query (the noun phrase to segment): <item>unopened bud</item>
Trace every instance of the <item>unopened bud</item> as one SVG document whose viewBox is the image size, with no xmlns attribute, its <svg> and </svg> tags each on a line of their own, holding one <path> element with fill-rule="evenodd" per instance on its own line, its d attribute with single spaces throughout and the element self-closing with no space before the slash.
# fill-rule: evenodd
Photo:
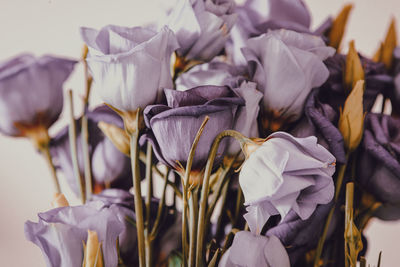
<svg viewBox="0 0 400 267">
<path fill-rule="evenodd" d="M 385 39 L 380 45 L 373 57 L 373 61 L 378 62 L 382 62 L 388 70 L 392 68 L 393 60 L 393 52 L 397 45 L 397 37 L 395 23 L 395 19 L 393 18 L 387 32 Z"/>
<path fill-rule="evenodd" d="M 364 80 L 364 71 L 358 54 L 355 48 L 354 41 L 351 41 L 349 45 L 349 50 L 346 59 L 345 77 L 344 79 L 346 87 L 350 93 L 352 88 L 356 85 L 357 81 L 362 80 Z"/>
<path fill-rule="evenodd" d="M 98 123 L 98 126 L 102 131 L 111 141 L 118 150 L 123 153 L 129 156 L 130 154 L 130 138 L 126 132 L 126 131 L 122 129 L 115 125 L 111 124 L 102 121 Z"/>
<path fill-rule="evenodd" d="M 338 15 L 334 20 L 329 34 L 329 46 L 333 47 L 339 51 L 340 45 L 343 37 L 347 22 L 349 14 L 353 7 L 352 3 L 347 5 L 345 5 Z"/>
</svg>

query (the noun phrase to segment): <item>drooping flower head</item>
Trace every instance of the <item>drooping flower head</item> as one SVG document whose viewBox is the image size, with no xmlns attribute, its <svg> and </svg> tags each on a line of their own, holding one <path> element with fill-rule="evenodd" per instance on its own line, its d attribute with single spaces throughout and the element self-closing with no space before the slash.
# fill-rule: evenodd
<svg viewBox="0 0 400 267">
<path fill-rule="evenodd" d="M 325 82 L 329 75 L 328 70 L 322 61 L 334 54 L 334 49 L 326 46 L 322 39 L 312 35 L 299 33 L 287 30 L 278 30 L 276 31 L 270 31 L 266 34 L 248 40 L 246 47 L 242 49 L 244 55 L 248 63 L 249 72 L 252 80 L 257 83 L 257 89 L 261 91 L 264 95 L 262 102 L 263 111 L 262 122 L 265 129 L 275 131 L 282 128 L 285 124 L 296 121 L 302 114 L 305 100 L 312 88 L 320 86 Z"/>
<path fill-rule="evenodd" d="M 73 70 L 76 61 L 47 55 L 36 58 L 30 54 L 23 54 L 4 62 L 0 63 L 0 132 L 7 135 L 14 136 L 28 136 L 38 128 L 42 128 L 47 129 L 57 120 L 62 110 L 63 104 L 63 84 L 68 78 Z"/>
<path fill-rule="evenodd" d="M 260 233 L 264 225 L 272 215 L 280 215 L 282 220 L 292 210 L 304 220 L 310 217 L 317 205 L 329 203 L 333 197 L 334 191 L 332 176 L 335 171 L 335 159 L 331 153 L 317 143 L 316 137 L 296 138 L 284 132 L 276 132 L 268 137 L 264 142 L 247 148 L 247 151 L 252 151 L 243 165 L 240 173 L 239 180 L 245 199 L 248 213 L 244 215 L 252 232 Z"/>
</svg>

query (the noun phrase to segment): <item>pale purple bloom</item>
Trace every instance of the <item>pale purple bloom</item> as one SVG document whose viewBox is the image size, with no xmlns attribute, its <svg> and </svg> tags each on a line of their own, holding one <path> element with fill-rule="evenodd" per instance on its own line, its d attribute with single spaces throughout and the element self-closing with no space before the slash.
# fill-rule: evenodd
<svg viewBox="0 0 400 267">
<path fill-rule="evenodd" d="M 309 29 L 311 18 L 308 10 L 303 1 L 299 0 L 247 0 L 243 6 L 238 6 L 235 11 L 238 13 L 238 20 L 234 27 L 232 28 L 230 41 L 227 43 L 226 47 L 227 53 L 231 60 L 237 64 L 247 64 L 240 51 L 240 49 L 245 46 L 245 44 L 248 39 L 265 33 L 269 30 L 282 29 L 294 30 L 299 32 L 310 33 Z"/>
<path fill-rule="evenodd" d="M 233 13 L 235 5 L 234 1 L 230 0 L 179 0 L 178 4 L 172 11 L 168 18 L 167 24 L 175 33 L 180 46 L 178 50 L 178 55 L 187 59 L 192 59 L 204 61 L 209 61 L 221 52 L 229 36 L 229 32 L 236 20 L 236 14 Z"/>
<path fill-rule="evenodd" d="M 343 136 L 342 135 L 337 127 L 339 117 L 339 113 L 337 112 L 327 103 L 322 102 L 320 98 L 324 96 L 321 94 L 319 89 L 314 89 L 310 94 L 306 102 L 304 110 L 306 116 L 302 118 L 290 132 L 290 133 L 296 137 L 301 137 L 316 136 L 318 139 L 318 143 L 320 144 L 330 151 L 335 157 L 338 163 L 345 163 L 345 152 Z"/>
<path fill-rule="evenodd" d="M 125 111 L 133 111 L 140 107 L 144 109 L 147 105 L 155 103 L 160 96 L 163 87 L 172 88 L 172 80 L 170 72 L 170 61 L 172 52 L 178 48 L 176 39 L 172 31 L 167 27 L 162 28 L 158 33 L 152 30 L 139 27 L 130 28 L 112 25 L 108 25 L 99 30 L 88 28 L 81 28 L 81 34 L 83 39 L 89 48 L 89 55 L 87 59 L 88 65 L 101 98 L 107 103 L 118 109 Z"/>
<path fill-rule="evenodd" d="M 130 159 L 125 155 L 119 151 L 96 125 L 101 121 L 115 125 L 123 129 L 123 123 L 121 118 L 107 106 L 101 106 L 87 113 L 89 133 L 89 152 L 91 163 L 94 183 L 103 186 L 107 182 L 113 187 L 118 187 L 128 189 L 132 186 Z M 68 130 L 68 126 L 58 133 L 56 137 L 51 140 L 50 147 L 56 168 L 60 169 L 63 173 L 73 191 L 77 194 L 79 191 L 73 169 Z M 80 132 L 81 128 L 81 119 L 75 122 L 78 130 L 77 137 L 77 149 L 79 169 L 82 178 L 84 175 L 84 163 L 81 136 Z"/>
<path fill-rule="evenodd" d="M 317 137 L 297 138 L 283 132 L 276 132 L 268 137 L 248 158 L 244 163 L 240 172 L 239 181 L 244 195 L 248 213 L 244 215 L 252 232 L 260 233 L 264 225 L 272 215 L 280 215 L 283 221 L 287 214 L 292 210 L 304 220 L 310 217 L 318 204 L 325 204 L 330 202 L 334 193 L 334 188 L 332 176 L 335 171 L 335 158 L 323 147 L 317 144 Z"/>
<path fill-rule="evenodd" d="M 38 224 L 30 221 L 25 223 L 25 235 L 28 240 L 39 246 L 43 253 L 48 267 L 62 267 L 81 266 L 83 261 L 83 246 L 82 241 L 86 242 L 88 229 L 94 231 L 99 235 L 99 240 L 102 244 L 102 250 L 105 267 L 112 267 L 117 266 L 118 258 L 116 244 L 117 238 L 123 230 L 123 223 L 117 218 L 118 206 L 105 207 L 101 202 L 91 202 L 81 206 L 57 208 L 43 213 L 38 214 L 39 219 Z"/>
<path fill-rule="evenodd" d="M 364 137 L 361 144 L 362 148 L 358 161 L 358 171 L 356 177 L 357 181 L 376 197 L 378 201 L 389 204 L 400 206 L 400 120 L 387 115 L 375 114 L 371 113 L 366 116 L 365 125 Z M 399 208 L 398 213 L 400 212 Z"/>
<path fill-rule="evenodd" d="M 224 130 L 232 129 L 236 116 L 237 109 L 239 105 L 243 105 L 243 100 L 234 93 L 229 87 L 219 86 L 199 86 L 186 91 L 179 91 L 167 89 L 164 90 L 167 101 L 167 105 L 152 105 L 147 107 L 144 111 L 145 123 L 150 130 L 142 139 L 147 139 L 152 142 L 154 151 L 158 159 L 165 164 L 175 169 L 180 169 L 179 163 L 185 166 L 193 141 L 205 117 L 209 115 L 209 120 L 206 125 L 198 144 L 193 163 L 193 170 L 201 171 L 206 162 L 211 145 L 215 137 Z M 226 144 L 222 143 L 218 151 L 217 161 L 224 152 Z"/>
<path fill-rule="evenodd" d="M 263 266 L 268 267 L 289 267 L 290 265 L 289 258 L 285 248 L 276 236 L 266 236 L 256 235 L 250 232 L 245 231 L 241 231 L 236 233 L 232 244 L 222 257 L 219 263 L 218 267 L 259 267 Z"/>
<path fill-rule="evenodd" d="M 312 35 L 299 33 L 287 30 L 276 30 L 248 40 L 246 47 L 242 49 L 244 55 L 248 63 L 250 75 L 252 80 L 257 83 L 257 87 L 264 95 L 262 103 L 265 114 L 264 120 L 279 120 L 285 122 L 292 122 L 298 119 L 302 115 L 305 100 L 312 88 L 320 86 L 325 82 L 329 75 L 329 71 L 322 61 L 334 54 L 334 49 L 325 45 L 321 38 Z"/>
<path fill-rule="evenodd" d="M 48 128 L 57 120 L 62 110 L 63 104 L 63 84 L 68 78 L 73 70 L 76 61 L 67 59 L 59 58 L 47 55 L 36 58 L 30 54 L 23 54 L 1 63 L 0 64 L 0 132 L 7 135 L 14 136 L 24 136 L 24 132 L 15 125 L 20 125 L 25 128 L 41 126 Z"/>
</svg>

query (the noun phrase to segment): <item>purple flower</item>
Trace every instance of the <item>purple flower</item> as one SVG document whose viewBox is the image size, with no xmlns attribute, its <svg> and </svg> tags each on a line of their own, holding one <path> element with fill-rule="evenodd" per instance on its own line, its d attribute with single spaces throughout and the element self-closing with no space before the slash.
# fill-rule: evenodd
<svg viewBox="0 0 400 267">
<path fill-rule="evenodd" d="M 101 202 L 91 202 L 81 206 L 57 208 L 43 213 L 38 214 L 39 219 L 38 224 L 30 221 L 25 223 L 25 235 L 28 240 L 39 246 L 45 257 L 47 266 L 52 267 L 62 267 L 81 266 L 83 261 L 83 247 L 82 242 L 87 240 L 87 234 L 88 230 L 94 231 L 99 235 L 99 240 L 102 244 L 102 250 L 104 258 L 105 267 L 117 266 L 118 258 L 116 244 L 117 238 L 124 228 L 122 222 L 117 218 L 118 206 L 105 207 Z"/>
<path fill-rule="evenodd" d="M 132 185 L 130 162 L 129 158 L 119 151 L 97 126 L 98 122 L 103 121 L 117 126 L 123 129 L 123 123 L 121 118 L 107 106 L 101 106 L 87 113 L 89 132 L 89 151 L 92 169 L 92 174 L 95 184 L 96 192 L 99 187 L 104 187 L 105 184 L 111 184 L 112 187 L 117 187 L 129 189 Z M 62 171 L 73 191 L 77 194 L 79 191 L 73 169 L 68 132 L 68 127 L 66 127 L 58 133 L 58 134 L 51 142 L 51 153 L 54 159 L 56 167 Z M 84 162 L 83 158 L 81 137 L 80 130 L 80 119 L 76 123 L 79 131 L 77 135 L 77 148 L 79 168 L 82 178 L 84 175 Z"/>
<path fill-rule="evenodd" d="M 400 120 L 386 115 L 376 114 L 371 113 L 366 116 L 364 136 L 362 143 L 362 152 L 359 157 L 358 164 L 357 180 L 381 202 L 389 204 L 400 204 Z"/>
<path fill-rule="evenodd" d="M 339 115 L 328 103 L 324 103 L 320 100 L 321 94 L 319 89 L 314 89 L 309 96 L 305 105 L 305 117 L 302 118 L 290 132 L 290 133 L 296 137 L 301 137 L 316 136 L 318 139 L 318 143 L 320 144 L 330 151 L 335 157 L 338 163 L 345 163 L 345 150 L 343 137 L 336 125 L 338 124 Z"/>
<path fill-rule="evenodd" d="M 335 158 L 323 147 L 317 144 L 317 137 L 295 138 L 285 132 L 276 132 L 268 137 L 261 145 L 253 145 L 252 152 L 244 163 L 240 172 L 239 181 L 244 195 L 247 212 L 244 216 L 252 232 L 260 233 L 264 225 L 272 215 L 280 215 L 283 221 L 287 214 L 292 210 L 304 220 L 310 217 L 317 205 L 329 203 L 333 197 L 334 191 L 332 176 L 335 171 Z"/>
<path fill-rule="evenodd" d="M 328 77 L 330 73 L 322 61 L 334 54 L 334 49 L 325 45 L 321 38 L 307 34 L 298 33 L 293 31 L 285 30 L 276 30 L 248 40 L 246 47 L 242 49 L 244 55 L 247 61 L 250 74 L 252 81 L 257 82 L 257 88 L 265 95 L 262 101 L 263 111 L 263 124 L 265 129 L 274 131 L 282 128 L 283 124 L 295 121 L 300 117 L 303 111 L 304 103 L 311 89 L 322 85 Z"/>
<path fill-rule="evenodd" d="M 232 129 L 236 116 L 237 109 L 239 105 L 243 105 L 243 100 L 234 93 L 229 87 L 217 86 L 199 86 L 186 91 L 178 91 L 167 89 L 164 90 L 167 100 L 167 105 L 152 105 L 147 107 L 144 111 L 145 123 L 150 130 L 144 137 L 153 143 L 154 152 L 159 160 L 165 164 L 177 170 L 181 169 L 179 163 L 185 166 L 192 143 L 206 115 L 210 118 L 199 141 L 194 158 L 192 169 L 194 171 L 201 171 L 205 165 L 208 155 L 209 150 L 214 139 L 222 130 Z M 219 159 L 225 150 L 225 145 L 221 145 L 218 151 Z"/>
<path fill-rule="evenodd" d="M 338 111 L 339 107 L 343 107 L 347 94 L 344 85 L 344 79 L 343 74 L 346 60 L 346 56 L 341 54 L 336 54 L 332 57 L 327 59 L 325 63 L 329 71 L 329 78 L 321 87 L 321 97 L 324 102 L 328 103 Z M 370 111 L 376 99 L 376 97 L 379 93 L 388 94 L 391 87 L 392 89 L 393 79 L 386 72 L 384 65 L 381 63 L 376 63 L 360 55 L 361 63 L 362 63 L 365 75 L 365 88 L 363 101 L 364 105 L 364 110 Z"/>
<path fill-rule="evenodd" d="M 254 266 L 277 267 L 290 267 L 289 257 L 284 247 L 276 236 L 266 236 L 256 235 L 250 232 L 245 231 L 241 231 L 236 233 L 232 244 L 222 257 L 219 263 L 218 267 L 241 267 Z"/>
<path fill-rule="evenodd" d="M 99 31 L 89 28 L 81 28 L 81 34 L 83 39 L 88 46 L 90 55 L 87 59 L 88 65 L 101 97 L 105 102 L 122 111 L 135 111 L 138 107 L 143 108 L 148 105 L 155 103 L 161 92 L 162 88 L 167 87 L 172 88 L 172 80 L 170 72 L 170 60 L 172 52 L 179 47 L 175 37 L 171 30 L 166 27 L 162 28 L 158 33 L 151 30 L 139 27 L 130 28 L 110 25 L 104 27 Z M 151 79 L 143 78 L 151 74 Z"/>
<path fill-rule="evenodd" d="M 23 54 L 4 62 L 0 62 L 0 132 L 7 135 L 14 136 L 27 136 L 26 131 L 36 128 L 43 127 L 47 129 L 57 120 L 62 110 L 63 104 L 63 84 L 67 79 L 73 70 L 76 61 L 67 59 L 59 58 L 47 55 L 37 58 L 29 54 Z"/>
<path fill-rule="evenodd" d="M 231 37 L 226 46 L 228 56 L 237 64 L 246 64 L 245 60 L 241 54 L 240 49 L 245 46 L 246 41 L 250 38 L 266 33 L 268 30 L 285 29 L 306 33 L 310 33 L 309 28 L 311 19 L 308 9 L 301 0 L 247 0 L 243 6 L 238 6 L 235 11 L 238 13 L 238 20 L 231 32 Z"/>
<path fill-rule="evenodd" d="M 236 20 L 236 14 L 233 14 L 235 5 L 233 0 L 180 0 L 169 16 L 167 24 L 175 33 L 180 47 L 177 51 L 179 55 L 187 60 L 194 59 L 204 61 L 209 61 L 219 53 L 223 48 L 229 36 L 229 32 Z"/>
</svg>

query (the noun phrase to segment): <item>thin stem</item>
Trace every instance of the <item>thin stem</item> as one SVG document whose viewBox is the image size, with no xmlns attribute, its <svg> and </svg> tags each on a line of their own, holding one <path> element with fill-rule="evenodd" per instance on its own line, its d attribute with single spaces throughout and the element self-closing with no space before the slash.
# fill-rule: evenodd
<svg viewBox="0 0 400 267">
<path fill-rule="evenodd" d="M 161 222 L 161 218 L 164 211 L 166 190 L 168 183 L 168 178 L 170 171 L 170 169 L 168 168 L 166 173 L 164 176 L 164 184 L 162 193 L 158 208 L 158 209 L 154 225 L 150 235 L 153 241 L 157 236 L 159 227 L 159 226 Z"/>
<path fill-rule="evenodd" d="M 246 137 L 237 131 L 231 130 L 227 130 L 220 133 L 215 139 L 211 148 L 206 166 L 205 171 L 202 187 L 200 204 L 198 222 L 197 240 L 196 261 L 196 266 L 199 267 L 203 265 L 203 252 L 204 240 L 205 220 L 208 196 L 209 186 L 209 182 L 213 165 L 218 149 L 220 143 L 224 137 L 230 136 L 236 138 L 241 144 L 246 141 L 251 141 Z"/>
<path fill-rule="evenodd" d="M 147 142 L 146 161 L 146 178 L 147 184 L 146 207 L 146 227 L 145 231 L 146 241 L 145 246 L 146 244 L 146 266 L 152 266 L 152 242 L 150 233 L 151 231 L 150 225 L 151 207 L 151 201 L 153 193 L 152 169 L 152 146 L 150 142 Z"/>
<path fill-rule="evenodd" d="M 195 263 L 196 249 L 196 240 L 197 220 L 197 215 L 198 215 L 196 211 L 198 210 L 198 193 L 196 188 L 195 190 L 191 191 L 190 203 L 189 207 L 190 217 L 190 234 L 189 255 L 189 267 L 193 267 Z"/>
<path fill-rule="evenodd" d="M 330 225 L 337 202 L 339 197 L 347 165 L 348 155 L 347 153 L 346 158 L 346 163 L 340 166 L 335 186 L 336 191 L 335 194 L 334 198 L 334 202 L 331 209 L 330 210 L 325 223 L 322 234 L 320 238 L 317 246 L 315 258 L 314 263 L 314 267 L 319 267 L 320 265 L 320 258 L 322 254 L 323 248 L 328 230 Z"/>
<path fill-rule="evenodd" d="M 54 166 L 49 148 L 49 145 L 48 145 L 41 147 L 41 151 L 45 158 L 50 171 L 52 177 L 53 183 L 55 190 L 56 193 L 61 193 L 61 191 L 57 175 L 56 170 Z"/>
<path fill-rule="evenodd" d="M 85 203 L 86 200 L 85 193 L 82 183 L 82 179 L 80 174 L 78 158 L 77 147 L 77 140 L 76 127 L 74 115 L 73 99 L 73 95 L 72 90 L 68 90 L 68 96 L 70 112 L 69 134 L 70 149 L 71 153 L 73 168 L 77 184 L 79 190 L 82 203 Z"/>
<path fill-rule="evenodd" d="M 82 135 L 81 137 L 83 154 L 84 164 L 85 190 L 86 188 L 86 199 L 90 199 L 93 192 L 92 189 L 92 177 L 91 164 L 89 151 L 89 147 L 88 143 L 89 141 L 88 120 L 85 114 L 83 114 L 82 119 Z"/>
<path fill-rule="evenodd" d="M 191 171 L 192 164 L 194 159 L 196 148 L 206 124 L 210 117 L 206 116 L 197 133 L 193 142 L 189 153 L 185 171 L 184 181 L 183 188 L 183 198 L 182 221 L 182 240 L 183 262 L 183 266 L 187 266 L 187 224 L 188 201 L 188 194 L 189 182 Z"/>
<path fill-rule="evenodd" d="M 353 213 L 353 205 L 354 187 L 354 183 L 347 183 L 346 187 L 345 218 L 345 245 L 344 243 L 345 249 L 345 266 L 348 267 L 350 266 L 355 267 L 356 262 L 358 258 L 352 258 L 353 254 L 349 252 L 349 246 L 353 245 L 354 246 L 355 245 L 350 243 L 355 240 L 351 237 L 349 241 L 346 234 L 350 231 L 353 233 L 352 225 Z"/>
<path fill-rule="evenodd" d="M 139 139 L 139 131 L 138 129 L 131 134 L 130 139 L 131 163 L 133 180 L 134 190 L 135 209 L 136 221 L 137 235 L 139 255 L 139 266 L 144 267 L 146 263 L 145 258 L 145 247 L 144 230 L 143 207 L 141 191 L 141 183 L 140 174 L 138 161 L 139 155 L 138 141 Z"/>
</svg>

